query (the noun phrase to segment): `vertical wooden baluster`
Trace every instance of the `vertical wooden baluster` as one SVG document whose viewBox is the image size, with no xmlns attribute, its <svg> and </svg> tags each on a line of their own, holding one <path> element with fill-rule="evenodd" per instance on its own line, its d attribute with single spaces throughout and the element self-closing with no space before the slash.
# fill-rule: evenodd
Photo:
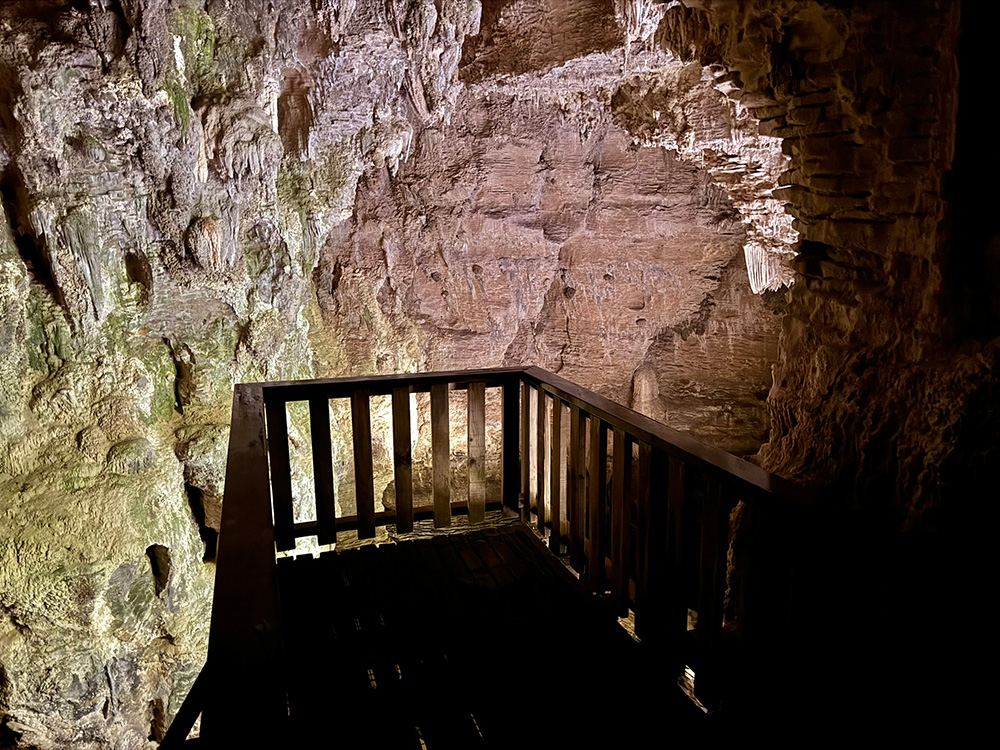
<svg viewBox="0 0 1000 750">
<path fill-rule="evenodd" d="M 295 548 L 294 522 L 286 409 L 284 402 L 270 402 L 265 404 L 268 448 L 274 515 L 274 538 L 278 550 L 289 550 Z"/>
<path fill-rule="evenodd" d="M 568 453 L 568 502 L 567 506 L 570 537 L 570 564 L 577 572 L 582 574 L 585 562 L 584 545 L 585 513 L 585 479 L 586 475 L 584 422 L 585 416 L 578 406 L 572 404 L 570 412 L 570 443 Z"/>
<path fill-rule="evenodd" d="M 310 399 L 309 403 L 316 505 L 317 536 L 319 545 L 327 545 L 336 543 L 336 514 L 330 424 L 329 401 L 326 397 Z"/>
<path fill-rule="evenodd" d="M 468 385 L 468 483 L 469 497 L 468 514 L 470 523 L 482 523 L 485 519 L 486 483 L 485 391 L 485 384 L 481 382 L 473 382 Z"/>
<path fill-rule="evenodd" d="M 632 587 L 632 582 L 636 577 L 636 571 L 635 560 L 637 544 L 633 534 L 636 521 L 637 473 L 636 458 L 639 445 L 637 440 L 630 437 L 626 454 L 625 499 L 623 511 L 623 520 L 622 553 L 623 565 L 622 580 L 624 603 L 623 615 L 627 614 L 627 610 L 632 607 L 634 599 L 634 591 Z"/>
<path fill-rule="evenodd" d="M 520 407 L 519 398 L 519 380 L 512 379 L 504 383 L 502 390 L 502 496 L 505 508 L 516 512 L 518 504 L 520 477 L 519 442 L 520 437 L 519 422 Z"/>
<path fill-rule="evenodd" d="M 372 538 L 375 534 L 375 524 L 372 443 L 370 411 L 370 394 L 368 389 L 358 389 L 351 394 L 356 497 L 359 539 Z"/>
<path fill-rule="evenodd" d="M 431 385 L 431 413 L 433 468 L 434 526 L 438 528 L 451 526 L 450 488 L 450 443 L 449 420 L 449 386 L 445 384 Z"/>
<path fill-rule="evenodd" d="M 724 501 L 722 484 L 718 476 L 709 476 L 707 483 L 702 518 L 701 550 L 697 636 L 700 661 L 695 680 L 695 691 L 698 698 L 707 706 L 714 706 L 719 699 L 720 644 L 722 632 L 723 604 L 725 590 L 730 508 Z"/>
<path fill-rule="evenodd" d="M 536 468 L 537 524 L 538 531 L 544 538 L 545 528 L 545 457 L 546 397 L 544 392 L 540 386 L 535 389 L 537 403 L 535 432 L 536 436 Z"/>
<path fill-rule="evenodd" d="M 668 461 L 667 526 L 666 532 L 667 572 L 665 582 L 664 603 L 662 608 L 663 628 L 668 647 L 668 654 L 672 660 L 667 666 L 676 675 L 683 666 L 681 662 L 687 633 L 688 609 L 686 595 L 688 578 L 685 561 L 684 530 L 685 502 L 685 465 L 681 460 L 671 456 Z"/>
<path fill-rule="evenodd" d="M 563 406 L 561 399 L 554 395 L 552 403 L 551 434 L 550 443 L 550 484 L 552 532 L 549 541 L 549 547 L 556 554 L 560 554 L 562 533 L 561 524 L 561 479 L 562 475 L 561 436 L 561 415 Z"/>
<path fill-rule="evenodd" d="M 631 443 L 621 428 L 615 427 L 614 431 L 613 450 L 610 556 L 611 562 L 611 589 L 613 600 L 620 614 L 623 606 L 627 609 L 627 602 L 623 593 L 627 594 L 623 551 L 624 545 L 624 514 L 626 479 L 631 465 Z"/>
<path fill-rule="evenodd" d="M 396 526 L 399 533 L 407 533 L 413 531 L 412 480 L 412 451 L 410 413 L 410 390 L 408 386 L 393 388 L 392 400 L 394 467 L 396 514 Z"/>
<path fill-rule="evenodd" d="M 285 640 L 278 598 L 278 576 L 272 540 L 272 505 L 268 485 L 268 459 L 265 446 L 265 386 L 245 384 L 235 387 L 225 486 L 230 503 L 222 514 L 214 600 L 209 645 L 212 684 L 205 687 L 209 694 L 202 720 L 202 743 L 215 748 L 229 745 L 234 732 L 246 723 L 247 703 L 244 691 L 219 687 L 218 674 L 236 679 L 230 685 L 254 685 L 254 714 L 262 720 L 253 733 L 258 747 L 281 747 L 287 734 L 288 706 L 286 692 L 287 661 L 283 657 Z M 277 417 L 268 426 L 271 442 L 277 442 Z M 293 519 L 290 502 L 286 518 Z M 284 412 L 283 402 L 276 405 Z"/>
<path fill-rule="evenodd" d="M 702 509 L 698 611 L 698 642 L 710 639 L 713 628 L 713 616 L 717 611 L 715 596 L 717 581 L 716 559 L 721 541 L 717 532 L 719 524 L 720 508 L 719 481 L 710 475 L 706 482 L 705 495 Z"/>
<path fill-rule="evenodd" d="M 649 548 L 651 543 L 649 506 L 651 497 L 652 461 L 652 445 L 642 442 L 639 447 L 639 455 L 636 498 L 637 506 L 637 537 L 635 623 L 636 635 L 645 640 L 649 629 L 646 624 L 652 625 L 649 603 Z"/>
<path fill-rule="evenodd" d="M 521 518 L 524 523 L 530 523 L 530 434 L 531 430 L 530 419 L 530 387 L 526 382 L 522 382 L 521 405 Z"/>
<path fill-rule="evenodd" d="M 604 537 L 607 461 L 608 437 L 607 428 L 598 417 L 591 415 L 590 426 L 591 449 L 589 470 L 589 509 L 588 579 L 591 590 L 599 593 L 604 591 L 605 577 L 605 556 L 606 546 Z"/>
<path fill-rule="evenodd" d="M 645 512 L 640 508 L 641 535 L 643 548 L 642 625 L 636 629 L 640 636 L 662 649 L 668 657 L 673 658 L 679 652 L 672 647 L 681 645 L 671 639 L 675 636 L 683 636 L 683 624 L 672 621 L 670 617 L 671 602 L 682 593 L 676 584 L 676 578 L 672 572 L 672 550 L 669 531 L 670 498 L 672 490 L 674 459 L 667 457 L 662 451 L 650 449 L 648 469 L 640 465 L 640 473 L 648 471 L 648 497 L 645 501 Z M 675 665 L 671 661 L 670 670 Z"/>
</svg>

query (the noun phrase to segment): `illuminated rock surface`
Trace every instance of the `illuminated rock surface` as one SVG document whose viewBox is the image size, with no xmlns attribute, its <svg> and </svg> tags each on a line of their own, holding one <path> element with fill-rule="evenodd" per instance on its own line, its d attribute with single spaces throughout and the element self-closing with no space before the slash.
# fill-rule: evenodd
<svg viewBox="0 0 1000 750">
<path fill-rule="evenodd" d="M 135 747 L 159 736 L 204 660 L 232 383 L 243 381 L 536 363 L 734 450 L 753 453 L 767 436 L 765 407 L 785 292 L 751 294 L 743 250 L 767 235 L 759 201 L 785 166 L 778 139 L 757 137 L 756 122 L 715 88 L 715 72 L 681 62 L 651 41 L 656 19 L 619 7 L 629 46 L 609 3 L 516 3 L 481 11 L 479 3 L 211 3 L 179 2 L 72 3 L 5 3 L 0 11 L 4 97 L 0 103 L 0 167 L 6 220 L 0 228 L 0 415 L 0 703 L 7 740 L 45 746 Z M 341 509 L 352 509 L 349 441 L 335 441 Z M 771 203 L 771 248 L 781 253 L 795 240 L 779 204 Z M 304 442 L 307 419 L 292 410 L 291 435 Z M 309 485 L 299 473 L 296 486 L 308 506 Z"/>
<path fill-rule="evenodd" d="M 946 487 L 958 482 L 975 436 L 980 467 L 996 454 L 996 347 L 962 332 L 948 272 L 941 179 L 954 148 L 956 10 L 947 3 L 912 2 L 908 16 L 887 3 L 851 10 L 850 3 L 539 0 L 449 2 L 109 0 L 0 3 L 0 351 L 0 746 L 135 748 L 159 737 L 204 661 L 232 384 L 249 381 L 537 363 L 732 452 L 760 455 L 768 469 L 820 482 L 841 481 L 861 504 L 880 506 L 903 528 L 933 525 Z M 334 444 L 340 508 L 351 509 L 349 439 Z M 290 409 L 292 445 L 306 445 L 307 411 Z M 416 457 L 426 452 L 430 426 L 420 418 Z M 307 500 L 309 483 L 296 473 L 296 496 Z"/>
</svg>

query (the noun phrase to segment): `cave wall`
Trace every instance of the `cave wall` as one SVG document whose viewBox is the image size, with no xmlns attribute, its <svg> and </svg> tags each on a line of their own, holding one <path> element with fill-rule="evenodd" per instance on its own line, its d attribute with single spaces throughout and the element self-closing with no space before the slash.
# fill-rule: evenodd
<svg viewBox="0 0 1000 750">
<path fill-rule="evenodd" d="M 774 360 L 782 300 L 771 306 L 750 291 L 743 253 L 746 231 L 731 200 L 705 169 L 661 147 L 636 147 L 632 136 L 606 115 L 590 122 L 585 136 L 564 124 L 556 106 L 498 96 L 488 103 L 460 100 L 450 125 L 426 139 L 394 177 L 383 171 L 360 179 L 353 216 L 330 233 L 314 275 L 325 337 L 341 342 L 336 360 L 325 363 L 333 372 L 424 370 L 536 364 L 735 451 L 755 453 L 767 429 L 762 404 L 771 379 L 766 362 Z M 705 406 L 698 388 L 742 413 L 729 420 Z"/>
<path fill-rule="evenodd" d="M 308 377 L 314 374 L 309 316 L 317 310 L 311 282 L 319 238 L 352 212 L 355 183 L 366 161 L 391 162 L 400 155 L 409 126 L 399 114 L 407 91 L 419 89 L 425 119 L 439 118 L 449 105 L 448 87 L 465 31 L 478 20 L 478 4 L 404 6 L 400 20 L 370 6 L 258 2 L 4 2 L 0 9 L 0 176 L 5 218 L 0 235 L 0 549 L 0 746 L 137 748 L 158 740 L 204 662 L 233 382 Z M 435 65 L 420 66 L 432 46 Z"/>
<path fill-rule="evenodd" d="M 902 742 L 955 737 L 950 720 L 982 710 L 982 701 L 957 686 L 973 684 L 985 649 L 986 625 L 975 602 L 987 585 L 990 469 L 1000 452 L 998 353 L 996 241 L 981 178 L 997 161 L 987 148 L 981 58 L 995 14 L 980 4 L 951 2 L 738 3 L 692 0 L 666 11 L 656 39 L 684 57 L 721 65 L 733 73 L 733 93 L 761 122 L 761 131 L 780 136 L 791 163 L 776 194 L 784 195 L 800 238 L 789 311 L 783 322 L 769 403 L 771 432 L 759 455 L 765 468 L 816 485 L 815 507 L 760 503 L 737 518 L 730 556 L 729 633 L 748 647 L 738 724 L 743 731 L 771 732 L 766 719 L 779 695 L 790 734 L 829 725 L 831 736 L 849 740 L 855 726 L 881 727 Z M 968 616 L 952 617 L 955 602 L 969 602 Z"/>
<path fill-rule="evenodd" d="M 934 528 L 984 475 L 996 448 L 997 409 L 985 406 L 997 378 L 996 330 L 974 333 L 961 324 L 968 303 L 960 292 L 970 283 L 952 274 L 956 259 L 970 252 L 955 243 L 945 182 L 954 154 L 958 82 L 957 45 L 961 17 L 959 3 L 918 2 L 905 4 L 866 2 L 840 4 L 690 2 L 667 11 L 656 39 L 680 54 L 723 65 L 734 74 L 734 93 L 761 122 L 761 131 L 779 136 L 792 163 L 776 193 L 784 196 L 800 237 L 789 314 L 783 324 L 774 382 L 768 401 L 772 435 L 760 454 L 765 467 L 779 473 L 821 483 L 835 483 L 839 492 L 903 528 Z M 966 273 L 983 279 L 986 260 Z"/>
<path fill-rule="evenodd" d="M 231 385 L 240 381 L 524 363 L 539 364 L 731 450 L 750 454 L 769 436 L 759 458 L 772 471 L 833 488 L 889 527 L 927 533 L 968 512 L 998 449 L 996 289 L 987 232 L 966 231 L 976 217 L 950 211 L 946 181 L 956 143 L 958 2 L 687 1 L 682 4 L 580 0 L 438 3 L 139 0 L 95 3 L 47 0 L 0 4 L 0 347 L 0 742 L 50 747 L 135 747 L 159 737 L 204 659 L 215 537 L 220 509 Z M 820 605 L 845 562 L 862 578 L 867 560 L 887 562 L 899 549 L 859 556 L 848 523 L 837 523 L 840 550 L 812 551 L 814 616 L 849 628 Z M 880 571 L 877 586 L 892 588 L 912 558 L 904 554 Z M 908 580 L 917 591 L 935 568 L 925 555 Z M 303 446 L 306 419 L 292 413 L 293 441 Z M 296 502 L 308 505 L 308 481 L 300 480 Z M 347 459 L 337 478 L 350 485 Z"/>
<path fill-rule="evenodd" d="M 731 450 L 752 454 L 767 435 L 765 406 L 796 234 L 772 191 L 785 164 L 778 138 L 761 133 L 748 109 L 726 97 L 732 86 L 727 70 L 680 60 L 652 40 L 664 8 L 587 0 L 433 3 L 145 0 L 0 3 L 0 348 L 0 747 L 134 747 L 157 742 L 202 665 L 206 646 L 232 387 L 234 382 L 537 363 Z M 297 509 L 310 512 L 306 411 L 290 409 Z M 335 441 L 342 510 L 350 510 L 350 439 Z M 427 424 L 418 419 L 418 450 L 427 443 Z"/>
</svg>

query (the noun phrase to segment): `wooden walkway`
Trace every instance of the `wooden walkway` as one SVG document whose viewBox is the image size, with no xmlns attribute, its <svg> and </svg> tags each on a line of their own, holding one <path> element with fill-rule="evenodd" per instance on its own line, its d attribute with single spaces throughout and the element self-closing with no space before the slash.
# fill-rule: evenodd
<svg viewBox="0 0 1000 750">
<path fill-rule="evenodd" d="M 644 747 L 655 737 L 678 739 L 702 728 L 703 717 L 672 680 L 657 674 L 654 660 L 621 627 L 611 613 L 576 588 L 572 576 L 525 526 L 517 524 L 423 539 L 279 561 L 279 578 L 288 670 L 289 708 L 296 742 L 309 747 L 457 748 L 616 747 L 635 742 Z"/>
<path fill-rule="evenodd" d="M 199 746 L 224 747 L 249 731 L 256 747 L 292 747 L 290 733 L 309 747 L 615 747 L 669 744 L 696 732 L 698 742 L 739 699 L 731 675 L 746 668 L 747 641 L 724 638 L 728 554 L 734 508 L 760 506 L 768 519 L 821 501 L 813 489 L 804 489 L 544 370 L 530 367 L 405 374 L 236 385 L 234 396 L 208 655 L 205 667 L 172 722 L 161 747 L 179 750 L 201 716 Z M 407 536 L 425 519 L 444 529 L 464 514 L 475 529 L 497 505 L 546 536 L 553 551 L 565 550 L 578 581 L 548 553 L 527 527 L 344 550 L 351 538 L 370 541 L 390 527 Z M 295 502 L 288 423 L 290 403 L 308 406 L 316 520 L 297 520 Z M 330 404 L 351 408 L 355 515 L 336 515 Z M 394 507 L 376 512 L 372 399 L 391 397 Z M 412 410 L 430 400 L 433 506 L 414 505 Z M 710 723 L 674 684 L 684 663 L 693 668 L 696 697 L 717 712 Z M 453 438 L 467 433 L 466 484 L 452 498 Z M 310 536 L 341 551 L 314 559 L 276 558 Z M 794 588 L 793 569 L 765 568 L 780 611 Z M 596 601 L 635 611 L 635 628 L 648 642 L 638 646 Z M 484 467 L 499 466 L 500 496 L 487 503 Z M 693 632 L 687 627 L 691 610 L 699 613 Z"/>
</svg>

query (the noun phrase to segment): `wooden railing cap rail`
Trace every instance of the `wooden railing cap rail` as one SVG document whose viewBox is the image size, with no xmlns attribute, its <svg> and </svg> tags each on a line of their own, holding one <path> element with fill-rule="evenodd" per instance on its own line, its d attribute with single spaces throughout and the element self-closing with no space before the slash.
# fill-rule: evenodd
<svg viewBox="0 0 1000 750">
<path fill-rule="evenodd" d="M 688 434 L 672 429 L 653 419 L 538 367 L 526 367 L 523 375 L 546 391 L 616 427 L 623 429 L 628 434 L 688 463 L 699 464 L 717 469 L 746 484 L 795 503 L 809 502 L 813 494 L 801 485 L 770 473 L 758 466 L 699 440 Z"/>
<path fill-rule="evenodd" d="M 396 387 L 407 386 L 414 392 L 427 391 L 433 386 L 444 384 L 454 387 L 462 388 L 473 382 L 483 382 L 490 386 L 501 386 L 511 378 L 525 372 L 524 368 L 516 367 L 422 373 L 408 373 L 324 379 L 270 382 L 253 384 L 262 388 L 266 402 L 305 400 L 323 395 L 329 398 L 346 398 L 361 387 L 368 390 L 370 395 L 389 395 Z"/>
<path fill-rule="evenodd" d="M 226 509 L 222 514 L 208 655 L 214 676 L 208 689 L 214 709 L 203 718 L 202 737 L 220 748 L 232 729 L 247 722 L 247 686 L 253 686 L 256 732 L 264 747 L 280 737 L 285 716 L 281 710 L 284 704 L 280 626 L 278 609 L 272 517 L 266 446 L 263 391 L 259 385 L 242 385 L 235 388 L 226 475 Z"/>
</svg>

